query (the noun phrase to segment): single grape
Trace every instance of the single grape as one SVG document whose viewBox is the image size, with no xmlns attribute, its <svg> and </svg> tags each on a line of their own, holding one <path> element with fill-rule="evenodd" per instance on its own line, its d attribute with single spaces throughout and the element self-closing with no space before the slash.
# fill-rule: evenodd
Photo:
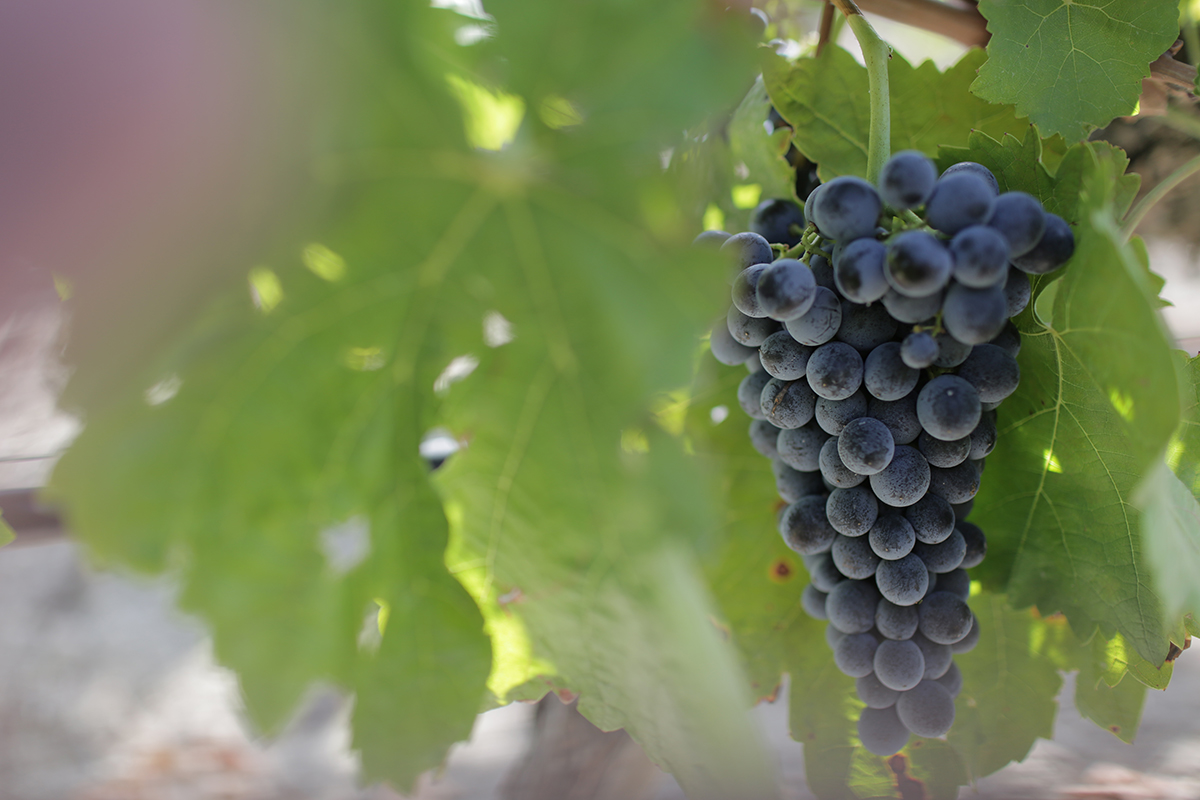
<svg viewBox="0 0 1200 800">
<path fill-rule="evenodd" d="M 760 235 L 752 232 L 743 232 L 728 237 L 721 246 L 720 250 L 738 272 L 757 264 L 769 264 L 773 261 L 775 256 L 769 242 Z"/>
<path fill-rule="evenodd" d="M 911 640 L 903 641 L 886 639 L 876 647 L 873 660 L 873 671 L 884 686 L 902 692 L 911 689 L 921 682 L 925 671 L 924 657 L 920 649 Z"/>
<path fill-rule="evenodd" d="M 847 300 L 842 302 L 842 320 L 836 339 L 850 345 L 862 353 L 868 352 L 895 337 L 899 324 L 890 316 L 885 307 L 880 304 L 865 306 Z"/>
<path fill-rule="evenodd" d="M 952 235 L 972 225 L 986 223 L 991 215 L 997 194 L 987 182 L 976 174 L 964 171 L 942 176 L 938 181 L 926 205 L 925 221 L 932 227 L 941 232 Z"/>
<path fill-rule="evenodd" d="M 825 494 L 824 484 L 818 472 L 803 472 L 795 469 L 777 458 L 772 461 L 772 467 L 776 482 L 777 491 L 781 498 L 789 503 L 795 503 L 808 496 Z"/>
<path fill-rule="evenodd" d="M 919 616 L 919 631 L 934 643 L 946 645 L 951 645 L 961 640 L 969 633 L 973 623 L 973 616 L 966 602 L 950 592 L 936 591 L 927 595 L 918 608 Z"/>
<path fill-rule="evenodd" d="M 876 571 L 876 584 L 881 595 L 894 604 L 901 606 L 914 606 L 925 596 L 929 583 L 929 573 L 923 561 L 913 552 L 903 558 L 893 561 L 881 561 Z"/>
<path fill-rule="evenodd" d="M 731 292 L 732 300 L 734 307 L 744 314 L 752 318 L 767 318 L 767 313 L 759 305 L 757 295 L 757 283 L 770 264 L 764 263 L 758 263 L 747 267 L 736 276 Z"/>
<path fill-rule="evenodd" d="M 883 202 L 897 210 L 913 209 L 925 204 L 932 192 L 938 178 L 936 165 L 920 151 L 908 150 L 894 154 L 883 167 L 879 176 L 879 191 Z"/>
<path fill-rule="evenodd" d="M 923 231 L 908 231 L 895 236 L 888 242 L 885 276 L 890 286 L 897 292 L 908 297 L 921 298 L 933 295 L 948 285 L 953 269 L 953 258 L 944 244 L 931 234 Z"/>
<path fill-rule="evenodd" d="M 832 435 L 839 435 L 849 422 L 860 417 L 866 416 L 869 402 L 867 394 L 860 389 L 849 397 L 842 400 L 832 400 L 822 397 L 817 398 L 815 409 L 815 420 L 821 429 Z"/>
<path fill-rule="evenodd" d="M 871 529 L 867 538 L 871 549 L 880 559 L 892 561 L 902 558 L 912 552 L 916 539 L 913 527 L 904 517 L 894 511 L 880 515 Z"/>
<path fill-rule="evenodd" d="M 955 595 L 965 602 L 969 599 L 970 591 L 970 580 L 965 564 L 956 569 L 939 576 L 938 591 L 945 591 Z"/>
<path fill-rule="evenodd" d="M 828 617 L 825 611 L 825 605 L 826 593 L 819 591 L 814 585 L 810 584 L 806 586 L 801 595 L 801 605 L 805 612 L 811 617 L 818 620 L 827 620 Z"/>
<path fill-rule="evenodd" d="M 937 315 L 941 309 L 944 293 L 938 292 L 926 297 L 914 298 L 903 295 L 890 288 L 881 301 L 890 316 L 901 323 L 910 324 L 917 324 L 931 319 Z"/>
<path fill-rule="evenodd" d="M 957 697 L 962 688 L 963 680 L 961 671 L 953 661 L 952 661 L 946 673 L 941 677 L 937 679 L 937 682 L 948 690 L 952 697 Z"/>
<path fill-rule="evenodd" d="M 903 726 L 916 735 L 927 738 L 935 738 L 946 734 L 953 725 L 955 713 L 954 701 L 949 691 L 936 681 L 923 681 L 916 687 L 900 695 L 894 707 Z"/>
<path fill-rule="evenodd" d="M 735 340 L 744 345 L 752 347 L 759 347 L 768 336 L 779 331 L 779 322 L 765 318 L 755 318 L 745 315 L 735 306 L 731 306 L 727 314 L 727 325 L 731 334 Z"/>
<path fill-rule="evenodd" d="M 970 450 L 969 457 L 973 460 L 981 460 L 991 453 L 997 443 L 996 415 L 995 411 L 984 411 L 979 423 L 970 436 Z"/>
<path fill-rule="evenodd" d="M 859 486 L 846 489 L 833 489 L 826 502 L 826 513 L 830 526 L 839 533 L 848 537 L 860 537 L 870 531 L 878 516 L 878 503 L 874 495 L 867 487 Z"/>
<path fill-rule="evenodd" d="M 919 391 L 916 407 L 917 415 L 922 428 L 935 438 L 945 441 L 957 440 L 969 435 L 978 423 L 982 412 L 978 393 L 972 385 L 962 378 L 954 375 L 940 375 L 929 382 Z"/>
<path fill-rule="evenodd" d="M 868 478 L 850 470 L 841 460 L 838 450 L 837 437 L 832 437 L 823 444 L 820 452 L 819 465 L 821 474 L 826 481 L 836 488 L 851 488 L 861 484 Z"/>
<path fill-rule="evenodd" d="M 799 243 L 806 224 L 802 208 L 793 201 L 785 199 L 771 199 L 760 202 L 750 214 L 749 229 L 765 238 L 768 242 L 785 244 L 789 247 L 793 247 Z"/>
<path fill-rule="evenodd" d="M 923 369 L 933 365 L 938 357 L 939 351 L 938 343 L 931 334 L 925 331 L 915 331 L 908 334 L 901 343 L 900 354 L 902 361 L 908 366 L 914 369 Z"/>
<path fill-rule="evenodd" d="M 815 253 L 809 256 L 809 266 L 812 272 L 817 285 L 828 289 L 832 291 L 837 291 L 836 279 L 834 269 L 830 262 L 823 256 L 818 253 Z"/>
<path fill-rule="evenodd" d="M 820 469 L 819 460 L 821 449 L 829 435 L 818 427 L 812 421 L 800 427 L 781 431 L 777 438 L 776 448 L 782 461 L 797 470 L 804 472 L 814 472 Z"/>
<path fill-rule="evenodd" d="M 1013 258 L 1018 258 L 1033 249 L 1041 240 L 1046 228 L 1046 216 L 1041 204 L 1037 199 L 1028 194 L 1017 191 L 1010 191 L 997 196 L 987 225 L 1001 234 L 1008 242 Z"/>
<path fill-rule="evenodd" d="M 760 400 L 761 411 L 766 419 L 778 427 L 788 429 L 801 427 L 811 421 L 815 412 L 816 397 L 805 380 L 785 381 L 772 377 L 764 386 Z"/>
<path fill-rule="evenodd" d="M 780 429 L 764 419 L 755 419 L 750 423 L 749 432 L 751 442 L 755 449 L 764 456 L 771 459 L 778 458 L 776 442 Z"/>
<path fill-rule="evenodd" d="M 895 449 L 894 440 L 886 425 L 879 421 L 870 417 L 859 417 L 846 425 L 838 439 L 838 453 L 842 462 L 848 469 L 861 475 L 873 475 L 883 470 L 891 462 Z"/>
<path fill-rule="evenodd" d="M 871 303 L 882 298 L 889 288 L 884 272 L 887 251 L 883 244 L 873 239 L 865 238 L 855 240 L 846 246 L 840 253 L 834 265 L 833 273 L 837 289 L 844 297 L 856 303 L 863 304 Z"/>
<path fill-rule="evenodd" d="M 863 359 L 856 349 L 843 342 L 829 342 L 818 347 L 813 353 L 809 360 L 806 371 L 807 381 L 813 392 L 822 397 L 833 400 L 841 400 L 849 397 L 862 386 L 863 368 Z"/>
<path fill-rule="evenodd" d="M 930 481 L 928 489 L 929 493 L 945 499 L 949 503 L 961 503 L 971 499 L 977 494 L 981 483 L 980 469 L 977 465 L 982 462 L 968 460 L 957 466 L 945 469 L 932 468 Z"/>
<path fill-rule="evenodd" d="M 837 569 L 830 553 L 823 553 L 815 556 L 811 556 L 807 566 L 812 584 L 819 590 L 827 594 L 832 591 L 835 586 L 846 579 Z"/>
<path fill-rule="evenodd" d="M 975 162 L 961 162 L 947 168 L 942 174 L 943 177 L 963 172 L 972 173 L 982 178 L 991 188 L 994 194 L 999 194 L 1000 190 L 998 182 L 994 174 L 987 168 L 982 165 Z"/>
<path fill-rule="evenodd" d="M 1020 371 L 1017 360 L 995 344 L 984 343 L 975 346 L 971 354 L 962 364 L 957 372 L 958 376 L 972 385 L 977 392 L 981 402 L 999 402 L 1010 396 L 1019 387 Z"/>
<path fill-rule="evenodd" d="M 935 590 L 938 582 L 938 574 L 928 569 L 927 566 L 928 585 L 926 591 L 927 594 Z"/>
<path fill-rule="evenodd" d="M 1005 351 L 1009 356 L 1015 359 L 1019 355 L 1021 344 L 1021 336 L 1015 325 L 1010 321 L 994 339 L 989 342 Z"/>
<path fill-rule="evenodd" d="M 829 550 L 838 534 L 829 525 L 824 513 L 825 495 L 806 495 L 785 508 L 780 518 L 779 529 L 785 543 L 789 548 L 803 555 L 812 555 L 824 552 Z"/>
<path fill-rule="evenodd" d="M 867 392 L 874 397 L 886 401 L 894 401 L 905 397 L 916 387 L 919 377 L 919 372 L 905 363 L 901 354 L 901 344 L 896 342 L 885 342 L 872 350 L 864 361 L 863 380 Z"/>
<path fill-rule="evenodd" d="M 875 652 L 878 646 L 876 639 L 869 633 L 848 634 L 838 642 L 834 649 L 834 658 L 835 664 L 840 671 L 851 677 L 861 677 L 871 673 L 873 669 Z"/>
<path fill-rule="evenodd" d="M 784 322 L 800 317 L 806 313 L 812 305 L 816 297 L 817 287 L 811 271 L 804 263 L 794 259 L 780 259 L 770 265 L 759 278 L 756 289 L 756 294 L 759 306 L 769 317 Z"/>
<path fill-rule="evenodd" d="M 881 559 L 874 553 L 866 537 L 848 537 L 839 535 L 835 540 L 831 549 L 833 560 L 839 571 L 848 578 L 858 580 L 872 578 Z"/>
<path fill-rule="evenodd" d="M 808 310 L 802 315 L 786 322 L 787 332 L 799 343 L 812 347 L 820 345 L 832 340 L 837 333 L 842 321 L 842 309 L 840 300 L 834 292 L 823 287 L 815 287 L 816 295 Z"/>
<path fill-rule="evenodd" d="M 761 408 L 761 396 L 764 386 L 772 379 L 771 375 L 764 371 L 757 371 L 746 376 L 739 385 L 737 395 L 739 404 L 745 413 L 755 420 L 766 420 Z"/>
<path fill-rule="evenodd" d="M 965 553 L 965 544 L 964 537 L 957 528 L 944 540 L 936 544 L 926 544 L 919 541 L 914 547 L 913 552 L 921 558 L 928 569 L 937 574 L 947 573 L 959 568 Z"/>
<path fill-rule="evenodd" d="M 956 234 L 949 244 L 949 249 L 954 258 L 953 277 L 960 284 L 975 288 L 983 288 L 995 285 L 1004 280 L 1009 268 L 1010 251 L 1008 242 L 1000 232 L 991 227 L 973 224 Z"/>
<path fill-rule="evenodd" d="M 905 516 L 913 528 L 917 541 L 927 544 L 937 544 L 944 541 L 952 535 L 955 529 L 956 519 L 952 506 L 945 500 L 935 495 L 928 493 L 916 503 L 905 509 Z"/>
<path fill-rule="evenodd" d="M 817 227 L 822 236 L 829 236 L 822 225 L 818 206 L 819 197 L 824 191 L 825 184 L 817 184 L 810 192 L 804 201 L 803 208 L 807 221 Z"/>
<path fill-rule="evenodd" d="M 966 344 L 975 345 L 987 342 L 999 334 L 1007 321 L 1008 304 L 1004 288 L 998 285 L 980 289 L 972 288 L 955 283 L 947 290 L 943 304 L 943 323 L 946 329 L 955 339 Z"/>
<path fill-rule="evenodd" d="M 701 233 L 694 239 L 692 245 L 697 248 L 707 250 L 718 250 L 731 235 L 730 233 L 720 230 L 709 230 Z"/>
<path fill-rule="evenodd" d="M 957 521 L 961 521 L 966 519 L 973 507 L 974 503 L 974 498 L 963 503 L 951 504 Z"/>
<path fill-rule="evenodd" d="M 908 640 L 917 632 L 919 621 L 919 615 L 916 605 L 903 606 L 894 604 L 885 597 L 879 600 L 876 610 L 875 621 L 877 630 L 886 638 L 896 640 Z"/>
<path fill-rule="evenodd" d="M 816 202 L 815 207 L 822 233 L 835 240 L 847 242 L 873 234 L 882 209 L 882 204 L 876 189 L 860 177 L 842 176 L 823 184 Z"/>
<path fill-rule="evenodd" d="M 884 423 L 889 429 L 897 445 L 907 445 L 917 440 L 922 429 L 917 412 L 918 391 L 914 391 L 898 401 L 883 401 L 876 398 L 870 399 L 868 403 L 868 415 Z"/>
<path fill-rule="evenodd" d="M 885 469 L 869 477 L 870 486 L 880 501 L 887 505 L 895 507 L 905 507 L 917 503 L 930 486 L 930 467 L 918 450 L 909 446 L 897 446 L 892 459 Z"/>
<path fill-rule="evenodd" d="M 975 648 L 979 641 L 980 633 L 978 619 L 972 613 L 972 623 L 971 628 L 967 635 L 960 640 L 950 645 L 950 648 L 953 654 L 961 654 L 969 652 Z"/>
<path fill-rule="evenodd" d="M 960 522 L 958 528 L 965 541 L 965 551 L 961 566 L 965 570 L 979 565 L 986 555 L 987 547 L 986 538 L 983 532 L 978 526 L 968 522 Z"/>
<path fill-rule="evenodd" d="M 918 448 L 933 468 L 948 468 L 956 466 L 967 460 L 971 451 L 972 442 L 970 436 L 950 441 L 944 441 L 931 436 L 928 432 L 923 431 L 918 439 Z"/>
<path fill-rule="evenodd" d="M 953 660 L 953 653 L 948 645 L 934 643 L 918 631 L 911 640 L 923 655 L 925 669 L 922 678 L 935 680 L 945 674 Z"/>
<path fill-rule="evenodd" d="M 887 757 L 899 752 L 907 743 L 910 735 L 909 730 L 902 724 L 894 706 L 880 709 L 866 707 L 861 713 L 857 727 L 859 738 L 866 749 L 875 755 Z"/>
<path fill-rule="evenodd" d="M 759 358 L 764 370 L 774 377 L 784 380 L 797 380 L 804 377 L 808 360 L 814 348 L 797 342 L 786 330 L 772 333 L 762 343 L 759 349 Z"/>
<path fill-rule="evenodd" d="M 757 350 L 737 342 L 730 333 L 726 322 L 722 320 L 713 327 L 710 337 L 710 348 L 715 358 L 721 363 L 730 366 L 742 364 L 752 357 L 757 357 Z"/>
<path fill-rule="evenodd" d="M 1009 318 L 1015 317 L 1026 308 L 1031 298 L 1031 285 L 1027 275 L 1015 267 L 1010 266 L 1004 287 L 1005 297 L 1007 306 L 1006 313 Z"/>
<path fill-rule="evenodd" d="M 1044 274 L 1054 271 L 1066 263 L 1074 254 L 1075 240 L 1070 227 L 1060 216 L 1047 213 L 1045 217 L 1045 231 L 1040 241 L 1028 252 L 1014 259 L 1013 264 L 1022 271 L 1031 274 Z"/>
<path fill-rule="evenodd" d="M 837 584 L 828 594 L 826 609 L 831 625 L 846 634 L 866 633 L 874 627 L 875 610 L 879 597 L 879 592 L 874 582 L 867 580 L 846 580 Z"/>
<path fill-rule="evenodd" d="M 839 630 L 831 624 L 826 626 L 825 635 L 827 644 L 832 651 L 836 647 L 838 642 L 847 635 Z"/>
<path fill-rule="evenodd" d="M 891 707 L 899 696 L 899 692 L 884 685 L 874 673 L 856 679 L 856 691 L 860 699 L 866 704 L 868 708 L 879 709 Z"/>
<path fill-rule="evenodd" d="M 935 336 L 935 340 L 938 344 L 939 353 L 933 365 L 942 368 L 951 368 L 956 367 L 964 361 L 972 351 L 973 347 L 956 339 L 947 332 L 943 331 Z"/>
</svg>

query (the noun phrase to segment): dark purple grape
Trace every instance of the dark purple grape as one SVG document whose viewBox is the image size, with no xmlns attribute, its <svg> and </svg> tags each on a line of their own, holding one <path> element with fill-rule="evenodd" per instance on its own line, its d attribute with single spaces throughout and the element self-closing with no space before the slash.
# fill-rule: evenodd
<svg viewBox="0 0 1200 800">
<path fill-rule="evenodd" d="M 896 210 L 913 209 L 925 204 L 933 190 L 938 177 L 936 167 L 928 157 L 918 151 L 908 150 L 894 154 L 882 168 L 879 178 L 880 194 L 883 201 Z"/>
<path fill-rule="evenodd" d="M 908 297 L 919 298 L 934 295 L 949 283 L 953 267 L 953 259 L 945 245 L 935 237 L 923 231 L 909 231 L 898 235 L 891 239 L 887 246 L 886 278 L 891 287 L 897 292 Z"/>
</svg>

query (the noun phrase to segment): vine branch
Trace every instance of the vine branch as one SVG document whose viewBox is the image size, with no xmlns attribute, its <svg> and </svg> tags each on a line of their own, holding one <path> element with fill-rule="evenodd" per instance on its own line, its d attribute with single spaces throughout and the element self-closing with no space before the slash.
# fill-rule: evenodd
<svg viewBox="0 0 1200 800">
<path fill-rule="evenodd" d="M 833 5 L 845 15 L 862 51 L 868 75 L 871 109 L 866 180 L 873 184 L 878 182 L 880 171 L 890 155 L 890 100 L 888 66 L 891 51 L 889 46 L 876 33 L 853 0 L 829 0 Z"/>
</svg>

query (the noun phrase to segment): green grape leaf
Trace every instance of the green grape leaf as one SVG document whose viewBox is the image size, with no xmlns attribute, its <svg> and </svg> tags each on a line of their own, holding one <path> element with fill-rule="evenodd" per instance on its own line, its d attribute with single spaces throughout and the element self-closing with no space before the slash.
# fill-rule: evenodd
<svg viewBox="0 0 1200 800">
<path fill-rule="evenodd" d="M 1039 620 L 1029 613 L 1009 609 L 1005 597 L 986 593 L 971 596 L 970 603 L 977 618 L 981 633 L 979 643 L 972 651 L 954 657 L 963 674 L 963 687 L 956 701 L 955 722 L 946 740 L 958 753 L 969 776 L 977 779 L 992 773 L 1011 762 L 1023 760 L 1038 737 L 1051 738 L 1057 706 L 1056 697 L 1062 682 L 1055 660 L 1042 649 L 1059 635 L 1055 628 L 1064 626 L 1061 620 Z"/>
<path fill-rule="evenodd" d="M 253 719 L 276 729 L 313 680 L 332 680 L 358 696 L 352 727 L 368 779 L 386 778 L 404 788 L 468 733 L 481 706 L 551 690 L 580 694 L 580 710 L 602 728 L 624 727 L 696 797 L 774 797 L 774 777 L 745 708 L 750 701 L 734 654 L 710 622 L 709 599 L 693 551 L 716 545 L 706 476 L 673 439 L 654 430 L 649 398 L 687 379 L 691 357 L 723 290 L 724 264 L 685 249 L 693 233 L 659 164 L 659 143 L 743 90 L 753 61 L 750 42 L 707 31 L 706 10 L 685 3 L 597 8 L 567 16 L 556 3 L 495 3 L 498 32 L 471 58 L 455 58 L 446 12 L 414 2 L 374 2 L 290 19 L 324 44 L 299 50 L 337 68 L 331 92 L 311 97 L 318 150 L 303 167 L 313 207 L 241 268 L 250 282 L 206 297 L 206 314 L 157 339 L 135 380 L 106 393 L 75 392 L 88 426 L 55 472 L 53 488 L 98 560 L 180 575 L 183 605 L 211 623 L 219 659 L 237 671 Z M 465 446 L 432 479 L 418 444 L 437 425 Z M 500 63 L 511 72 L 501 96 L 484 80 Z M 581 47 L 547 48 L 544 36 Z"/>
<path fill-rule="evenodd" d="M 970 90 L 985 101 L 1015 105 L 1017 113 L 1028 118 L 1048 134 L 1060 134 L 1071 141 L 1083 140 L 1092 129 L 1105 126 L 1115 117 L 1134 113 L 1143 79 L 1149 76 L 1149 64 L 1163 54 L 1178 36 L 1178 6 L 1174 0 L 1107 0 L 1103 2 L 1081 2 L 1077 0 L 980 0 L 979 11 L 987 18 L 990 35 L 986 58 Z"/>
<path fill-rule="evenodd" d="M 830 45 L 818 58 L 803 58 L 793 62 L 772 54 L 767 56 L 762 70 L 767 92 L 778 111 L 794 127 L 794 143 L 809 160 L 818 164 L 822 181 L 841 175 L 864 175 L 866 171 L 870 108 L 867 72 L 846 50 Z M 939 146 L 964 145 L 972 129 L 998 137 L 1006 133 L 1024 134 L 1029 124 L 1017 119 L 1011 107 L 987 103 L 968 94 L 967 88 L 984 58 L 983 52 L 974 49 L 943 73 L 930 61 L 914 67 L 895 53 L 889 63 L 892 116 L 891 151 L 914 149 L 934 156 Z"/>
<path fill-rule="evenodd" d="M 1144 522 L 1132 504 L 1140 479 L 1157 463 L 1179 417 L 1179 401 L 1170 338 L 1157 314 L 1157 285 L 1150 277 L 1142 250 L 1124 245 L 1113 217 L 1127 204 L 1132 184 L 1118 179 L 1126 165 L 1123 155 L 1108 146 L 1077 145 L 1065 153 L 1054 176 L 1038 163 L 1032 143 L 990 142 L 976 133 L 967 151 L 943 151 L 941 164 L 969 158 L 993 169 L 1004 188 L 1029 191 L 1073 225 L 1078 243 L 1074 258 L 1061 272 L 1035 280 L 1035 302 L 1016 322 L 1023 335 L 1020 388 L 999 410 L 1000 435 L 972 516 L 989 535 L 989 557 L 978 571 L 991 586 L 1004 587 L 1017 605 L 1036 604 L 1043 614 L 1062 610 L 1085 640 L 1098 623 L 1109 633 L 1120 632 L 1147 661 L 1162 664 L 1172 635 L 1143 547 Z"/>
<path fill-rule="evenodd" d="M 795 173 L 784 157 L 791 141 L 791 132 L 782 127 L 769 134 L 765 126 L 771 103 L 760 75 L 734 113 L 728 125 L 729 147 L 735 162 L 745 167 L 745 182 L 759 184 L 762 188 L 762 199 L 794 198 L 795 186 Z"/>
<path fill-rule="evenodd" d="M 1137 731 L 1148 687 L 1128 674 L 1118 675 L 1115 685 L 1108 682 L 1114 671 L 1112 667 L 1114 651 L 1123 648 L 1122 642 L 1110 642 L 1097 634 L 1089 646 L 1082 649 L 1080 670 L 1076 678 L 1074 702 L 1081 715 L 1128 743 L 1133 743 Z"/>
</svg>

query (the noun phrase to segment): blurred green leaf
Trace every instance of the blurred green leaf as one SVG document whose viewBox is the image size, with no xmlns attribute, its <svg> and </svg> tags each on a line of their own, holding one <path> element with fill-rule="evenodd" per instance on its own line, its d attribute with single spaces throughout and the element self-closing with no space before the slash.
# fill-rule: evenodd
<svg viewBox="0 0 1200 800">
<path fill-rule="evenodd" d="M 831 45 L 817 58 L 802 58 L 792 63 L 774 54 L 766 55 L 763 72 L 768 95 L 780 114 L 794 127 L 794 143 L 809 160 L 817 163 L 824 182 L 839 175 L 862 175 L 866 174 L 870 103 L 866 69 L 844 50 Z M 1024 134 L 1029 124 L 1018 120 L 1011 107 L 989 104 L 968 94 L 967 88 L 984 58 L 983 52 L 974 49 L 943 73 L 929 60 L 915 67 L 894 53 L 889 63 L 892 117 L 891 151 L 915 149 L 934 157 L 939 147 L 963 145 L 972 129 L 999 137 L 1005 133 Z"/>
<path fill-rule="evenodd" d="M 773 797 L 773 775 L 745 709 L 749 702 L 736 662 L 709 621 L 708 600 L 692 551 L 715 543 L 705 477 L 674 440 L 653 433 L 652 396 L 682 382 L 725 276 L 722 264 L 684 249 L 694 232 L 660 167 L 659 152 L 683 127 L 733 103 L 749 83 L 752 51 L 743 32 L 690 3 L 603 5 L 572 11 L 548 2 L 496 2 L 494 36 L 468 49 L 452 44 L 456 29 L 475 22 L 412 1 L 298 10 L 290 21 L 323 43 L 310 54 L 335 72 L 334 90 L 312 100 L 311 213 L 277 232 L 267 250 L 242 268 L 250 284 L 227 289 L 183 335 L 162 341 L 137 378 L 102 397 L 78 392 L 89 424 L 54 475 L 54 489 L 97 558 L 180 575 L 184 606 L 210 621 L 221 660 L 238 671 L 251 715 L 267 729 L 279 726 L 311 681 L 332 679 L 358 695 L 353 730 L 368 775 L 406 786 L 468 731 L 486 696 L 529 697 L 550 688 L 581 693 L 580 709 L 601 727 L 624 727 L 696 797 Z M 467 445 L 431 481 L 417 444 L 437 424 Z"/>
<path fill-rule="evenodd" d="M 1196 577 L 1200 572 L 1200 507 L 1193 492 L 1164 464 L 1158 464 L 1146 477 L 1136 501 L 1143 510 L 1144 537 L 1148 560 L 1152 567 L 1156 585 L 1162 597 L 1168 619 L 1177 618 L 1182 612 L 1200 610 L 1200 590 Z"/>
<path fill-rule="evenodd" d="M 1029 118 L 1048 134 L 1060 134 L 1072 141 L 1084 139 L 1093 128 L 1106 126 L 1114 117 L 1133 113 L 1151 62 L 1167 51 L 1179 34 L 1178 6 L 1175 0 L 1108 0 L 1102 3 L 1061 0 L 980 0 L 979 11 L 987 18 L 990 35 L 986 57 L 970 90 L 989 102 L 1015 104 L 1018 113 Z"/>
</svg>

